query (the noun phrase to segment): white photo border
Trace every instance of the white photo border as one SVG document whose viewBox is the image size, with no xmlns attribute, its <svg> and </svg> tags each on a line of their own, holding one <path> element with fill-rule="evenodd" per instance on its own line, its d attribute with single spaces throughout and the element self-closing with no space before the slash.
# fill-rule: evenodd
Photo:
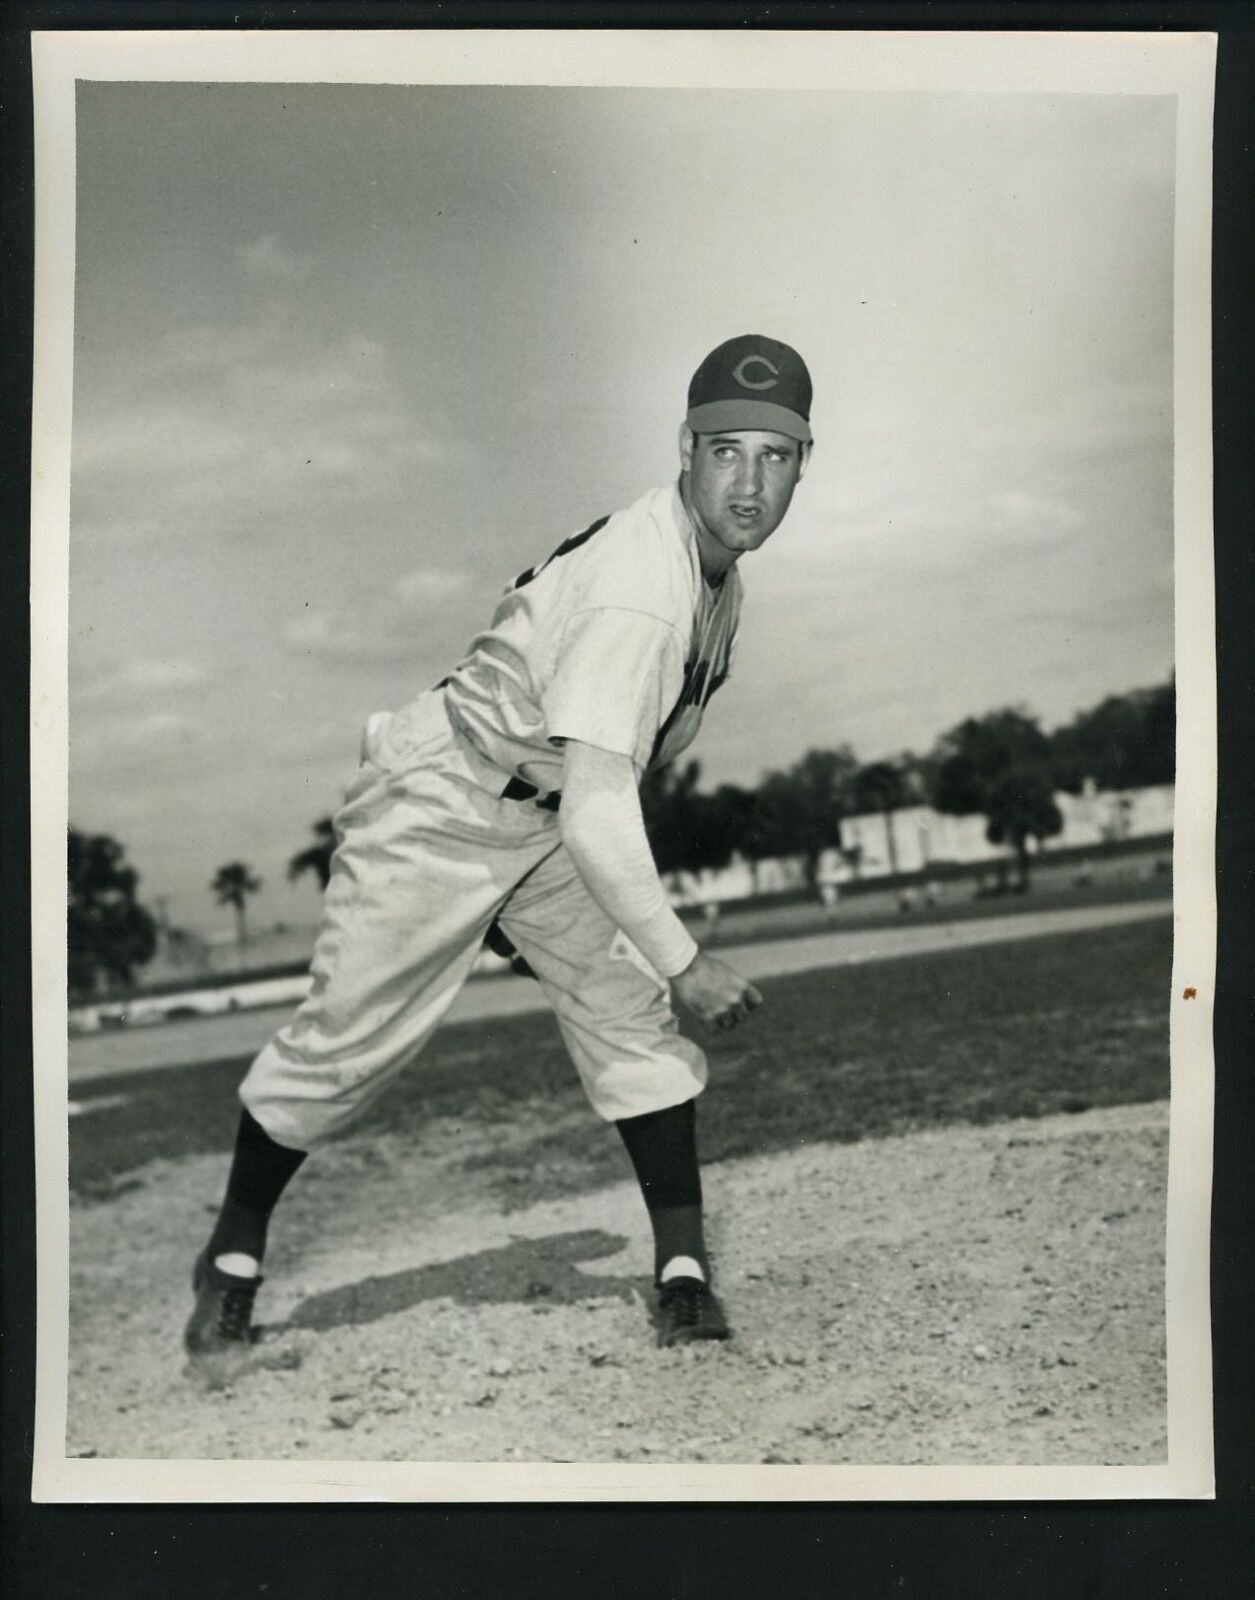
<svg viewBox="0 0 1255 1600">
<path fill-rule="evenodd" d="M 1216 40 L 1214 33 L 613 30 L 38 32 L 31 37 L 35 112 L 36 265 L 31 538 L 32 950 L 37 1249 L 37 1369 L 33 1499 L 42 1502 L 469 1502 L 1013 1500 L 1210 1498 L 1214 1495 L 1209 1266 L 1214 1059 L 1216 724 L 1211 416 L 1211 149 Z M 1168 1460 L 1146 1466 L 776 1466 L 67 1459 L 68 1179 L 66 936 L 63 906 L 68 795 L 68 561 L 75 250 L 75 83 L 81 80 L 523 85 L 730 89 L 1164 95 L 1177 99 L 1174 313 L 1175 611 L 1178 710 L 1167 1276 Z"/>
</svg>

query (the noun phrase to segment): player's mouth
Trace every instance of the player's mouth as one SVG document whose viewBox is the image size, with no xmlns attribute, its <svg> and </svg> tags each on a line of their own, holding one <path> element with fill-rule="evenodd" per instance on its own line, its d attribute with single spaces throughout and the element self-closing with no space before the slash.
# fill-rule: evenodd
<svg viewBox="0 0 1255 1600">
<path fill-rule="evenodd" d="M 734 503 L 729 506 L 730 514 L 739 522 L 747 526 L 752 525 L 762 517 L 763 507 L 746 503 Z"/>
</svg>

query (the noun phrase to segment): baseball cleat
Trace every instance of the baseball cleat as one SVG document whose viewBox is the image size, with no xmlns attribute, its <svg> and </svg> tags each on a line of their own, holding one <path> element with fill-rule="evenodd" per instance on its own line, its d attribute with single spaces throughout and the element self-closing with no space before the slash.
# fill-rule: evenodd
<svg viewBox="0 0 1255 1600">
<path fill-rule="evenodd" d="M 659 1301 L 659 1345 L 664 1347 L 704 1340 L 726 1340 L 732 1336 L 718 1299 L 708 1285 L 694 1277 L 676 1277 L 661 1286 Z"/>
<path fill-rule="evenodd" d="M 193 1290 L 197 1300 L 184 1332 L 184 1348 L 193 1360 L 243 1353 L 257 1341 L 258 1333 L 251 1325 L 252 1306 L 263 1279 L 259 1276 L 248 1278 L 224 1272 L 208 1259 L 207 1252 L 202 1252 L 196 1261 L 193 1274 Z"/>
</svg>

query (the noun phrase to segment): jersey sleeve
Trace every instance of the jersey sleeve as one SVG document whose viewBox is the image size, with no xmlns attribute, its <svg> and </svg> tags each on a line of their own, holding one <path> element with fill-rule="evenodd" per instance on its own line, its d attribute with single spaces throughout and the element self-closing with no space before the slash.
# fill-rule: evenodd
<svg viewBox="0 0 1255 1600">
<path fill-rule="evenodd" d="M 541 697 L 548 737 L 558 744 L 571 738 L 632 759 L 639 772 L 646 766 L 659 728 L 680 696 L 683 686 L 683 649 L 675 629 L 657 617 L 621 607 L 599 607 L 578 612 L 566 627 L 551 680 Z"/>
</svg>

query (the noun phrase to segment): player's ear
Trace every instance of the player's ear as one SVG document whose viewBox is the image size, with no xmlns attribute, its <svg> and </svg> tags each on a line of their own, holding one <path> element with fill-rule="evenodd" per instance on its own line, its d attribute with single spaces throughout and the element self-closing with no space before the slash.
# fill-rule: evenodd
<svg viewBox="0 0 1255 1600">
<path fill-rule="evenodd" d="M 801 481 L 808 467 L 813 447 L 812 441 L 800 442 L 799 465 L 797 481 Z"/>
<path fill-rule="evenodd" d="M 687 423 L 682 423 L 679 432 L 679 448 L 681 467 L 685 473 L 691 469 L 696 438 Z"/>
</svg>

